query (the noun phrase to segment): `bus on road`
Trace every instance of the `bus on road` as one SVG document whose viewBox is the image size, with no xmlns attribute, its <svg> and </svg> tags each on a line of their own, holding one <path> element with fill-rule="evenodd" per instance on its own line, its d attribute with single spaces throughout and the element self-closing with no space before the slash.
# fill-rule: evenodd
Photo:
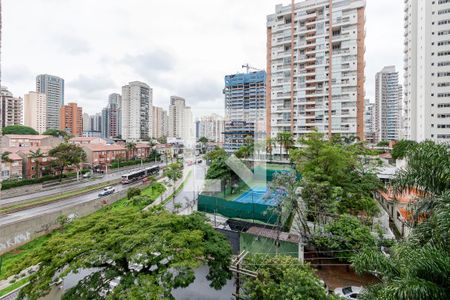
<svg viewBox="0 0 450 300">
<path fill-rule="evenodd" d="M 142 179 L 146 177 L 154 175 L 159 173 L 161 167 L 157 166 L 153 166 L 148 168 L 130 173 L 122 176 L 122 181 L 121 179 L 122 184 L 128 184 Z"/>
</svg>

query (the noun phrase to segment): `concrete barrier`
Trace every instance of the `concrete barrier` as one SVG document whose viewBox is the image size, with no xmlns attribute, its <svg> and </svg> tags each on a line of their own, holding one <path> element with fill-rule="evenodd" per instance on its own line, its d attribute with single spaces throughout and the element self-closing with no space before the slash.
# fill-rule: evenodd
<svg viewBox="0 0 450 300">
<path fill-rule="evenodd" d="M 30 218 L 19 220 L 2 227 L 0 231 L 0 254 L 8 252 L 40 236 L 47 234 L 60 227 L 60 225 L 57 220 L 60 215 L 71 216 L 78 218 L 88 215 L 125 197 L 126 197 L 127 189 L 109 196 L 95 199 L 56 211 L 36 216 L 31 216 Z"/>
</svg>

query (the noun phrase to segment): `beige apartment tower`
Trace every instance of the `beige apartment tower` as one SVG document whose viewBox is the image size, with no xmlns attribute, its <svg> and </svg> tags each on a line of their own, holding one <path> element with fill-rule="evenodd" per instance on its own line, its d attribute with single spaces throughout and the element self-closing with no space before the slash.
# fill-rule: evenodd
<svg viewBox="0 0 450 300">
<path fill-rule="evenodd" d="M 24 125 L 31 127 L 37 131 L 41 134 L 45 132 L 47 127 L 47 100 L 45 94 L 32 91 L 28 92 L 30 93 L 24 95 Z"/>
<path fill-rule="evenodd" d="M 355 136 L 362 140 L 364 139 L 364 78 L 365 63 L 364 59 L 365 47 L 365 0 L 309 0 L 298 2 L 292 1 L 290 5 L 277 5 L 274 14 L 267 16 L 267 83 L 266 87 L 267 135 L 274 137 L 280 132 L 291 132 L 298 137 L 314 130 L 330 135 L 339 134 L 346 136 Z"/>
</svg>

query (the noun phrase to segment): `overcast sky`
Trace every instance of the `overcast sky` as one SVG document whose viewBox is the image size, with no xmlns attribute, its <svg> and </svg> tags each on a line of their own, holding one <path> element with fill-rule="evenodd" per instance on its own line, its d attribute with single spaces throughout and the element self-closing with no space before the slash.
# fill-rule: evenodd
<svg viewBox="0 0 450 300">
<path fill-rule="evenodd" d="M 2 83 L 18 97 L 35 88 L 35 76 L 42 73 L 57 75 L 65 79 L 65 102 L 78 102 L 89 114 L 98 112 L 105 106 L 110 93 L 121 91 L 121 86 L 131 81 L 138 80 L 148 83 L 153 89 L 154 105 L 168 107 L 170 95 L 178 95 L 186 98 L 196 116 L 215 112 L 223 114 L 223 76 L 242 70 L 241 65 L 247 62 L 258 68 L 265 68 L 266 51 L 266 15 L 273 13 L 276 3 L 288 4 L 289 0 L 82 0 L 3 0 Z M 366 21 L 366 90 L 367 98 L 374 100 L 374 76 L 384 65 L 395 65 L 401 72 L 403 65 L 403 0 L 367 0 Z"/>
</svg>

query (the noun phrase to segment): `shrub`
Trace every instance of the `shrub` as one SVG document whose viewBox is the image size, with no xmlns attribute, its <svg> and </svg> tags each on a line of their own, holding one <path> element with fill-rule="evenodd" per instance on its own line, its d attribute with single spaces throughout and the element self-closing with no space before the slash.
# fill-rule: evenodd
<svg viewBox="0 0 450 300">
<path fill-rule="evenodd" d="M 133 188 L 128 189 L 127 194 L 127 198 L 130 199 L 136 196 L 140 196 L 141 194 L 141 189 L 140 189 L 136 187 L 131 187 Z"/>
</svg>

